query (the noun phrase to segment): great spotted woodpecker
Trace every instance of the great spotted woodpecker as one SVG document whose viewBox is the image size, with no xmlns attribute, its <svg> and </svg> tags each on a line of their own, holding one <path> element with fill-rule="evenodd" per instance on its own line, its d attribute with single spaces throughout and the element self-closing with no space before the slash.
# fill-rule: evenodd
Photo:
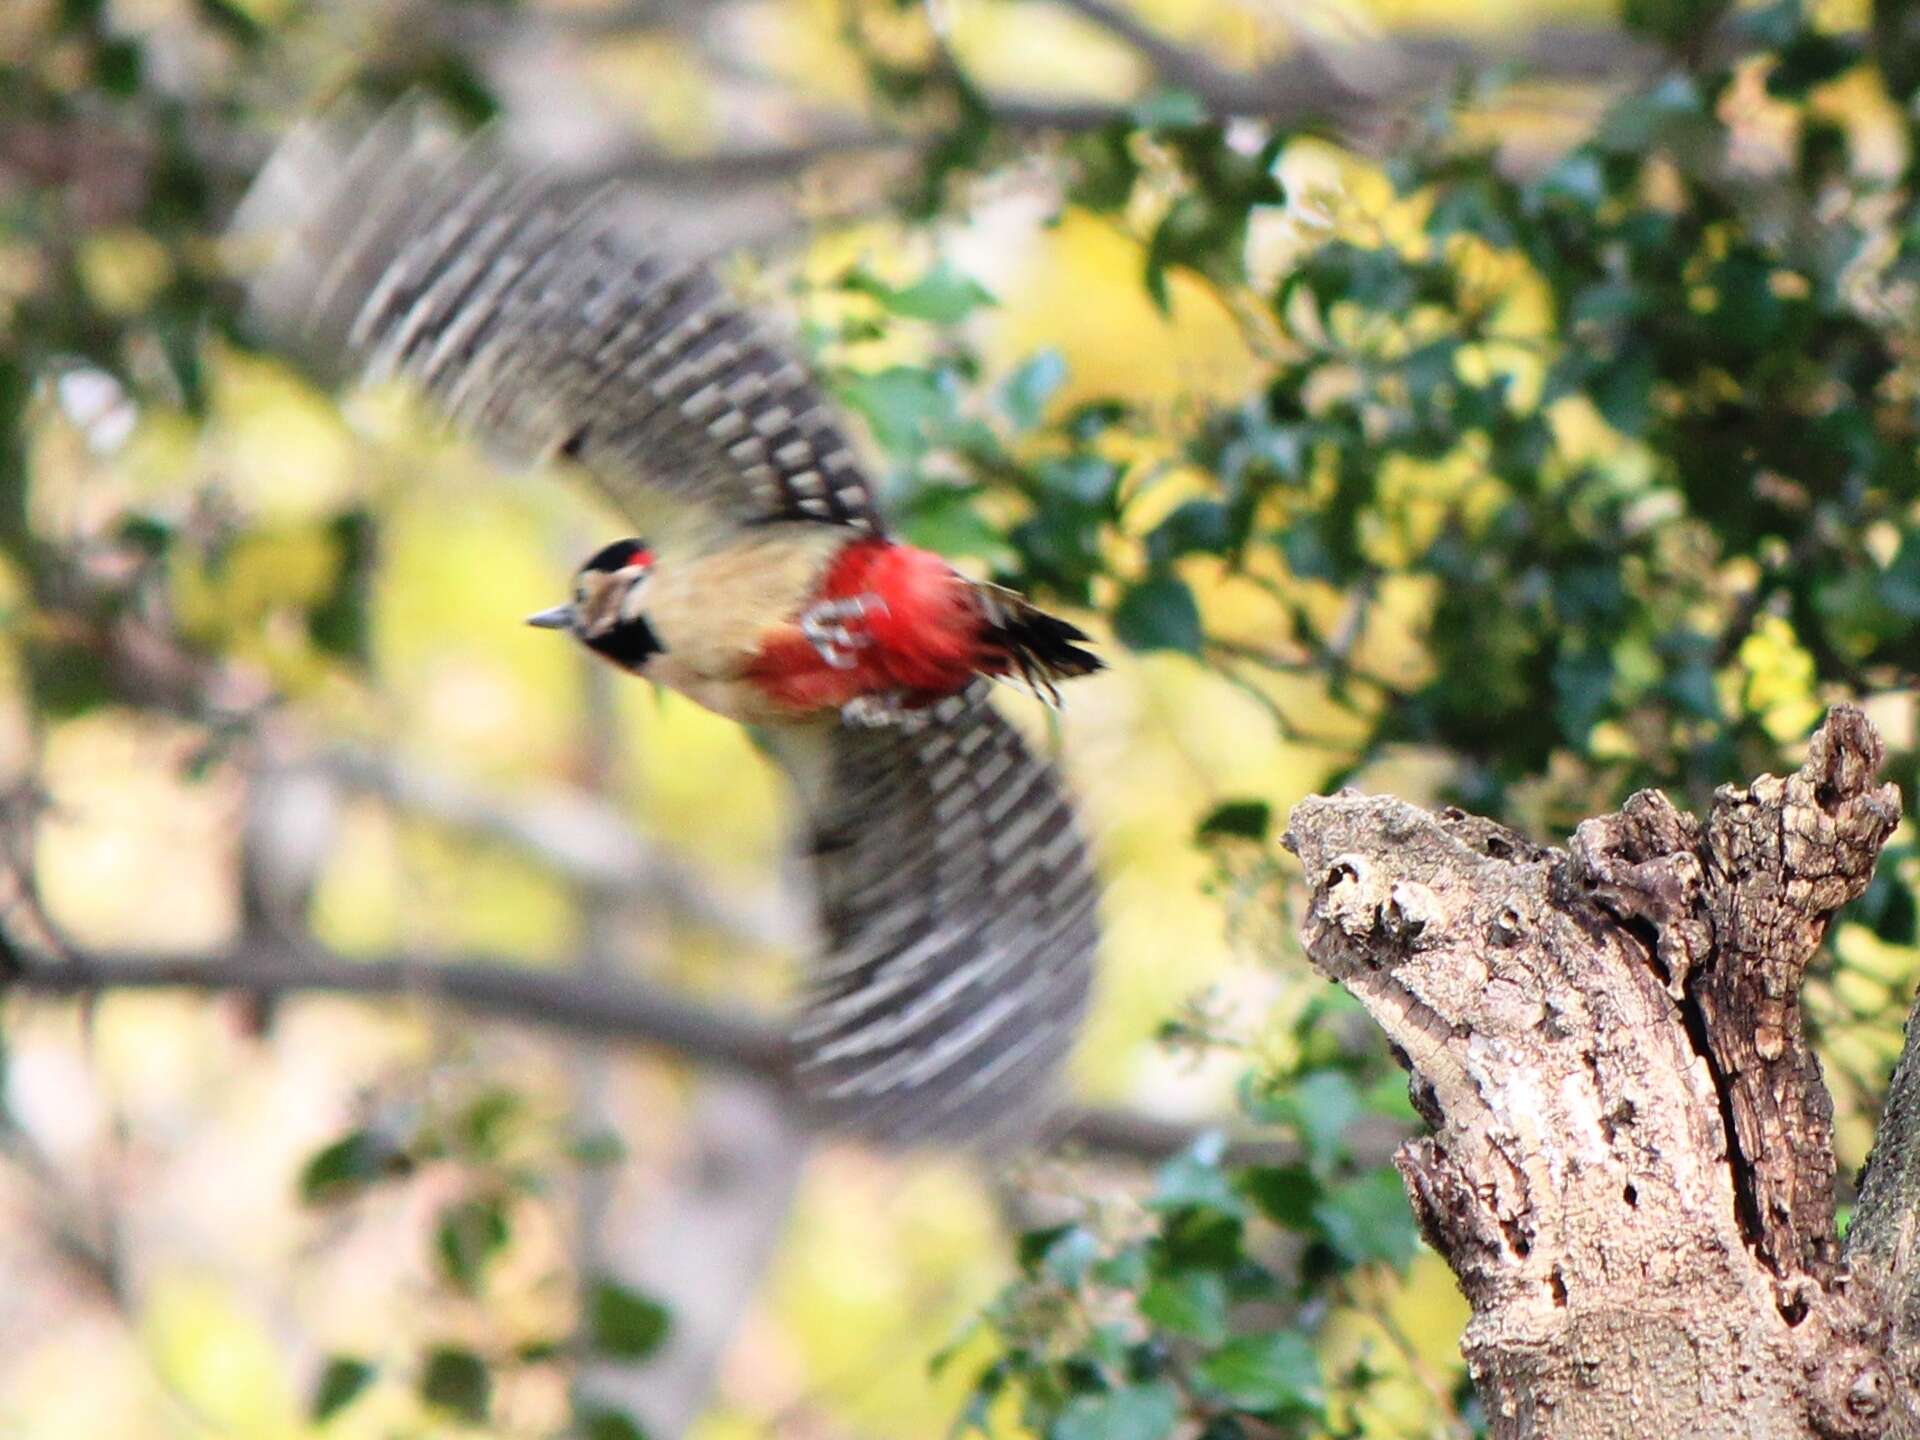
<svg viewBox="0 0 1920 1440">
<path fill-rule="evenodd" d="M 654 546 L 633 538 L 606 546 L 577 571 L 572 598 L 531 623 L 567 630 L 603 658 L 758 728 L 794 776 L 808 823 L 825 938 L 794 1033 L 796 1074 L 819 1115 L 886 1138 L 982 1140 L 1026 1134 L 1045 1111 L 1086 1005 L 1097 943 L 1097 889 L 1072 808 L 1053 767 L 1031 750 L 988 700 L 989 678 L 1011 677 L 1056 700 L 1056 682 L 1099 668 L 1078 628 L 888 535 L 863 468 L 821 393 L 703 266 L 676 263 L 633 243 L 609 194 L 578 198 L 509 162 L 489 139 L 464 141 L 423 108 L 402 106 L 370 122 L 341 114 L 296 129 L 263 171 L 235 220 L 254 318 L 266 336 L 335 375 L 406 376 L 490 447 L 520 461 L 569 460 L 637 519 L 664 494 L 684 512 Z"/>
<path fill-rule="evenodd" d="M 1079 628 L 1036 609 L 1015 593 L 966 579 L 932 552 L 878 537 L 797 521 L 741 533 L 703 552 L 661 564 L 643 539 L 618 540 L 592 556 L 576 575 L 572 600 L 531 617 L 529 624 L 570 631 L 600 657 L 687 695 L 717 713 L 750 725 L 806 721 L 830 710 L 858 725 L 915 724 L 928 703 L 963 690 L 976 676 L 1016 676 L 1057 702 L 1056 681 L 1100 669 Z"/>
</svg>

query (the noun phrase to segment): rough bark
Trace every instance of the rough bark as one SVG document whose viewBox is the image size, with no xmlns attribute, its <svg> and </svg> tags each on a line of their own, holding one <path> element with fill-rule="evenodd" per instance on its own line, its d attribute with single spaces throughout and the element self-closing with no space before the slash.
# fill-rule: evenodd
<svg viewBox="0 0 1920 1440">
<path fill-rule="evenodd" d="M 1645 791 L 1616 814 L 1582 823 L 1566 850 L 1541 847 L 1484 819 L 1346 792 L 1301 803 L 1287 832 L 1312 892 L 1303 932 L 1313 963 L 1360 998 L 1409 1066 L 1414 1101 L 1433 1129 L 1396 1157 L 1427 1239 L 1452 1265 L 1473 1310 L 1462 1345 L 1497 1439 L 1667 1436 L 1850 1440 L 1919 1434 L 1910 1334 L 1920 1303 L 1910 1292 L 1920 1176 L 1920 1062 L 1905 1066 L 1867 1192 L 1852 1249 L 1843 1256 L 1835 1234 L 1830 1102 L 1800 1020 L 1799 985 L 1835 911 L 1860 893 L 1900 813 L 1896 789 L 1876 782 L 1883 748 L 1861 712 L 1843 706 L 1828 717 L 1797 774 L 1719 790 L 1704 824 Z"/>
</svg>

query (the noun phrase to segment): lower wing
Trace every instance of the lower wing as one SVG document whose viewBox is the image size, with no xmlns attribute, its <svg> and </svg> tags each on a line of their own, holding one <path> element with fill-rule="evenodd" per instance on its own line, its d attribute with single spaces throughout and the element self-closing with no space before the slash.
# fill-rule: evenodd
<svg viewBox="0 0 1920 1440">
<path fill-rule="evenodd" d="M 1087 1006 L 1098 940 L 1097 889 L 1084 841 L 1055 767 L 1035 754 L 987 699 L 988 684 L 980 682 L 933 708 L 924 723 L 873 728 L 840 725 L 827 732 L 825 761 L 811 786 L 814 863 L 827 944 L 810 975 L 805 1007 L 795 1036 L 800 1075 L 807 1097 L 824 1120 L 893 1141 L 1013 1142 L 1028 1137 L 1046 1116 Z"/>
</svg>

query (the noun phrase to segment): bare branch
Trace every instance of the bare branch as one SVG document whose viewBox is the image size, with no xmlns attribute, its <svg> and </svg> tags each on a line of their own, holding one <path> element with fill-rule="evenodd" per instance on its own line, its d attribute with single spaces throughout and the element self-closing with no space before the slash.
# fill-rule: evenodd
<svg viewBox="0 0 1920 1440">
<path fill-rule="evenodd" d="M 155 989 L 248 994 L 282 999 L 304 994 L 410 998 L 453 1005 L 469 1012 L 514 1023 L 541 1026 L 596 1040 L 634 1044 L 773 1085 L 791 1095 L 788 1042 L 782 1029 L 766 1020 L 723 1011 L 633 980 L 592 981 L 572 973 L 534 970 L 500 957 L 474 956 L 443 960 L 416 956 L 355 960 L 335 955 L 237 952 L 224 954 L 88 954 L 65 961 L 26 963 L 9 987 L 14 994 L 75 998 Z M 1196 1126 L 1121 1110 L 1070 1107 L 1053 1126 L 1049 1139 L 1055 1148 L 1120 1159 L 1151 1162 L 1178 1153 L 1213 1126 Z M 1275 1141 L 1257 1141 L 1230 1148 L 1235 1159 L 1284 1164 L 1299 1157 L 1295 1146 Z M 1362 1132 L 1355 1145 L 1357 1159 L 1384 1159 L 1405 1132 L 1377 1126 Z M 19 951 L 0 926 L 0 954 Z"/>
<path fill-rule="evenodd" d="M 397 757 L 364 751 L 338 751 L 319 763 L 335 781 L 380 797 L 397 808 L 515 848 L 564 879 L 589 888 L 666 901 L 679 913 L 737 943 L 761 949 L 789 950 L 805 940 L 810 922 L 770 887 L 758 891 L 716 881 L 692 865 L 668 856 L 642 836 L 616 807 L 588 791 L 555 786 L 510 797 L 481 790 L 451 776 Z"/>
</svg>

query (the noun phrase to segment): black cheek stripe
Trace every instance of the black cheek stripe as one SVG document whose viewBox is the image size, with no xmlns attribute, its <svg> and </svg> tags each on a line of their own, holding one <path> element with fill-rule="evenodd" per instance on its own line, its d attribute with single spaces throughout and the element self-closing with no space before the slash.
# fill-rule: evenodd
<svg viewBox="0 0 1920 1440">
<path fill-rule="evenodd" d="M 618 664 L 631 669 L 639 669 L 654 655 L 665 653 L 665 649 L 644 617 L 621 622 L 602 634 L 587 639 L 585 643 L 593 650 Z"/>
</svg>

